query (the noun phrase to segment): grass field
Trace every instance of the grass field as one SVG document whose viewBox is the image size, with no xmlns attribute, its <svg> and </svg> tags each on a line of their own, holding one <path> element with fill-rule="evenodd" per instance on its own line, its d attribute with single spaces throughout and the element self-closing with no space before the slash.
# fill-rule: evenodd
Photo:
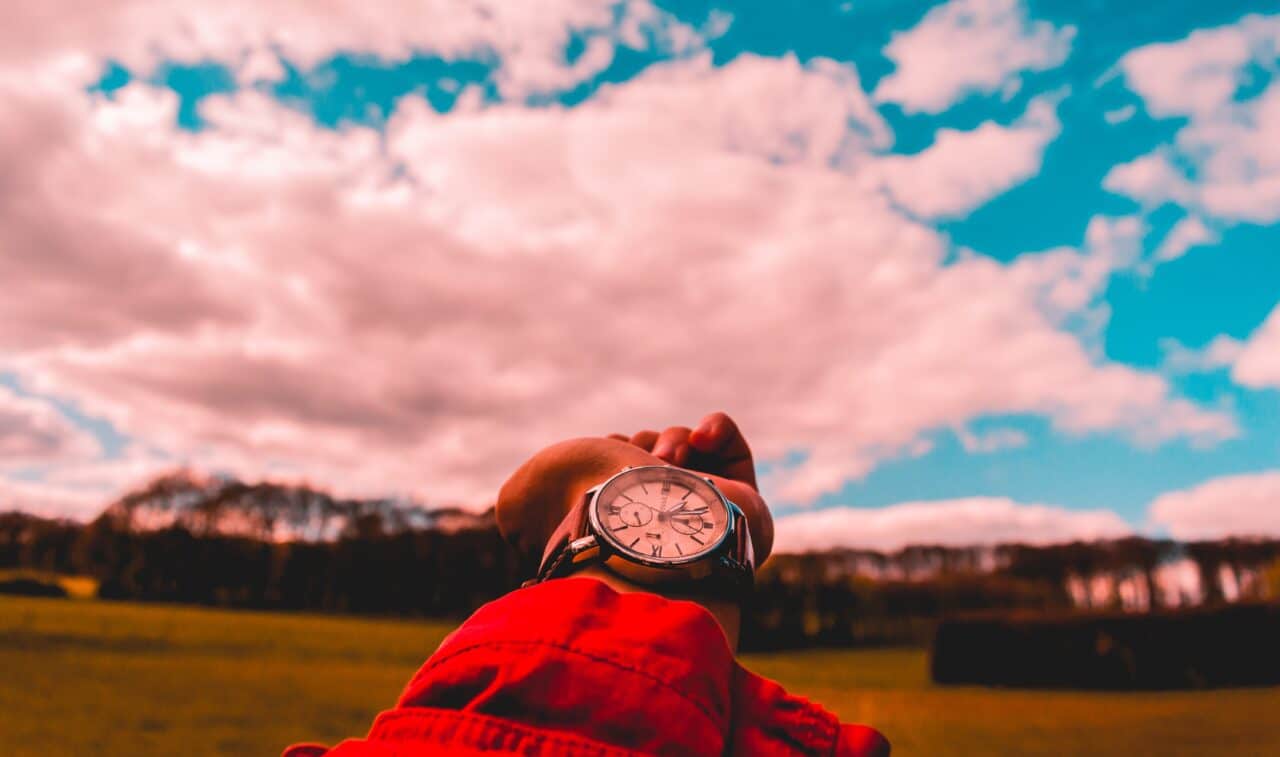
<svg viewBox="0 0 1280 757">
<path fill-rule="evenodd" d="M 284 744 L 299 740 L 333 741 L 363 733 L 376 713 L 393 702 L 401 687 L 450 629 L 444 624 L 225 611 L 194 608 L 0 597 L 0 753 L 11 755 L 112 754 L 277 754 Z M 871 723 L 891 737 L 897 754 L 1280 754 L 1280 688 L 1189 693 L 1110 694 L 933 687 L 927 680 L 925 653 L 915 650 L 850 650 L 750 656 L 747 666 L 827 705 L 845 719 Z"/>
</svg>

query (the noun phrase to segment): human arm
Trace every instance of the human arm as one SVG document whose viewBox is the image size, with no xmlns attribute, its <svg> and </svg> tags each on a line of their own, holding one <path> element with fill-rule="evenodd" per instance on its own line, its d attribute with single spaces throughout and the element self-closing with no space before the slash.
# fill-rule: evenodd
<svg viewBox="0 0 1280 757">
<path fill-rule="evenodd" d="M 889 744 L 872 728 L 841 724 L 834 715 L 744 668 L 734 658 L 740 614 L 736 602 L 722 595 L 676 596 L 597 569 L 512 592 L 481 607 L 439 646 L 405 688 L 395 708 L 380 714 L 366 738 L 346 740 L 333 749 L 305 744 L 286 751 L 287 757 L 376 757 L 416 755 L 691 754 L 838 755 L 842 757 L 887 757 Z M 772 521 L 756 489 L 749 448 L 727 416 L 714 414 L 694 428 L 679 427 L 625 438 L 575 439 L 550 446 L 529 459 L 503 486 L 497 510 L 498 526 L 529 563 L 536 564 L 550 535 L 588 490 L 626 466 L 680 464 L 706 475 L 743 510 L 762 562 L 772 547 Z"/>
<path fill-rule="evenodd" d="M 756 488 L 754 466 L 749 446 L 734 421 L 722 413 L 710 414 L 694 427 L 674 426 L 662 432 L 641 431 L 631 437 L 581 438 L 555 444 L 535 454 L 513 474 L 500 491 L 497 507 L 498 526 L 530 565 L 535 565 L 550 537 L 567 513 L 582 501 L 587 491 L 625 467 L 671 464 L 705 475 L 744 512 L 758 563 L 767 557 L 773 542 L 772 521 L 766 504 Z M 700 603 L 718 620 L 732 649 L 737 647 L 740 611 L 737 599 L 708 591 L 691 594 L 674 592 L 659 586 L 639 585 L 597 565 L 582 569 L 578 574 L 595 578 L 622 592 L 648 591 Z"/>
</svg>

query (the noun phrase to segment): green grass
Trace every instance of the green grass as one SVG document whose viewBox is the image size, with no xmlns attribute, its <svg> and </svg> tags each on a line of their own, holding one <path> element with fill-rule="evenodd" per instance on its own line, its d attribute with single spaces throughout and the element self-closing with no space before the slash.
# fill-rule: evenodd
<svg viewBox="0 0 1280 757">
<path fill-rule="evenodd" d="M 448 624 L 212 610 L 194 608 L 0 597 L 0 753 L 11 755 L 92 754 L 276 754 L 284 744 L 305 739 L 328 743 L 365 732 L 375 713 L 391 705 L 404 684 L 450 629 Z M 933 686 L 927 680 L 925 655 L 919 650 L 849 650 L 748 656 L 745 664 L 796 692 L 821 702 L 847 720 L 871 723 L 887 733 L 900 754 L 1280 754 L 1280 688 L 1149 694 L 1044 692 Z"/>
</svg>

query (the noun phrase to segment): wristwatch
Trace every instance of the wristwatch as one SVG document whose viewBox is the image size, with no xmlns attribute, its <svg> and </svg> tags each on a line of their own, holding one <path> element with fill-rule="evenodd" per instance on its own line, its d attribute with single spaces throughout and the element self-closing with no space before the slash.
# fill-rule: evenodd
<svg viewBox="0 0 1280 757">
<path fill-rule="evenodd" d="M 597 564 L 641 585 L 659 585 L 672 592 L 693 594 L 714 593 L 742 599 L 751 591 L 754 574 L 754 552 L 744 512 L 720 492 L 711 479 L 671 465 L 628 467 L 593 488 L 571 509 L 549 540 L 536 576 L 525 582 L 526 586 L 569 574 L 589 564 Z"/>
</svg>

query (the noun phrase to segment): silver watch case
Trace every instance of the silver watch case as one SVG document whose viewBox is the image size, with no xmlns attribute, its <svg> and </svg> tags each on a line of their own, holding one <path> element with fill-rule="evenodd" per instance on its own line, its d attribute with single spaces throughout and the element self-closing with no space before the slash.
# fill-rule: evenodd
<svg viewBox="0 0 1280 757">
<path fill-rule="evenodd" d="M 726 542 L 731 538 L 741 541 L 743 561 L 749 569 L 754 569 L 754 552 L 745 516 L 741 509 L 724 495 L 710 478 L 667 465 L 626 467 L 607 480 L 587 491 L 585 495 L 591 534 L 568 544 L 566 556 L 573 564 L 596 558 L 609 569 L 639 583 L 657 583 L 700 579 L 712 574 L 716 563 L 724 554 Z M 673 559 L 655 560 L 620 550 L 605 534 L 605 529 L 598 519 L 597 500 L 603 490 L 614 480 L 633 471 L 645 468 L 675 469 L 681 474 L 699 478 L 707 483 L 724 504 L 731 520 L 725 530 L 709 549 L 688 557 Z"/>
</svg>

